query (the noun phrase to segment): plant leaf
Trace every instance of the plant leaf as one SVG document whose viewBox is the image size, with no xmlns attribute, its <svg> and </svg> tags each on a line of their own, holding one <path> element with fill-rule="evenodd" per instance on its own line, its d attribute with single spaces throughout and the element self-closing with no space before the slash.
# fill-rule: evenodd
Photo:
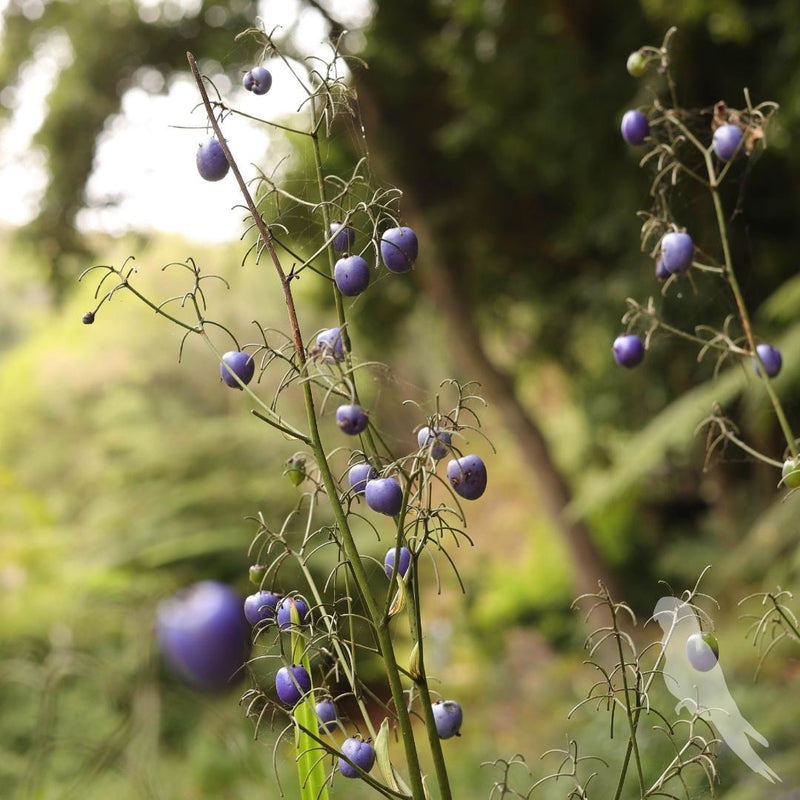
<svg viewBox="0 0 800 800">
<path fill-rule="evenodd" d="M 384 718 L 375 741 L 376 760 L 385 782 L 390 788 L 396 791 L 411 795 L 411 791 L 396 771 L 391 763 L 389 755 L 389 731 L 388 720 Z"/>
</svg>

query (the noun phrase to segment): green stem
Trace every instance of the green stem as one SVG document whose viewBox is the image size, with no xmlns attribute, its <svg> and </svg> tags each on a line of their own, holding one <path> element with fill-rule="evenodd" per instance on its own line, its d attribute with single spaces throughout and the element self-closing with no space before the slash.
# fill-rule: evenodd
<svg viewBox="0 0 800 800">
<path fill-rule="evenodd" d="M 329 242 L 327 249 L 329 272 L 332 286 L 333 296 L 348 368 L 352 368 L 351 353 L 352 345 L 347 324 L 342 296 L 333 281 L 335 258 L 330 227 L 330 220 L 319 138 L 319 132 L 321 120 L 321 116 L 312 127 L 311 137 L 318 193 L 320 201 L 319 205 L 323 221 L 323 239 Z M 377 460 L 380 455 L 370 426 L 362 434 L 367 444 L 367 451 L 373 459 Z M 360 405 L 360 400 L 355 378 L 351 370 L 351 377 L 353 392 L 353 401 Z M 316 118 L 316 105 L 315 100 L 312 96 L 311 101 L 312 115 Z"/>
<path fill-rule="evenodd" d="M 638 714 L 635 714 L 631 707 L 630 698 L 631 689 L 629 688 L 627 674 L 627 665 L 622 646 L 622 641 L 617 622 L 617 613 L 612 601 L 610 604 L 613 628 L 617 645 L 619 664 L 621 669 L 625 702 L 626 714 L 629 724 L 629 743 L 633 752 L 640 788 L 641 796 L 645 797 L 645 785 L 637 738 Z M 638 689 L 636 707 L 639 707 Z"/>
<path fill-rule="evenodd" d="M 723 273 L 731 288 L 748 345 L 760 365 L 759 373 L 770 400 L 792 456 L 796 458 L 800 453 L 796 440 L 781 403 L 771 384 L 765 368 L 757 352 L 749 315 L 733 266 L 726 221 L 718 188 L 719 184 L 716 178 L 710 152 L 705 150 L 705 158 L 710 181 L 710 188 L 724 256 Z"/>
<path fill-rule="evenodd" d="M 452 800 L 452 796 L 446 764 L 433 713 L 431 697 L 424 665 L 423 639 L 419 597 L 417 562 L 416 558 L 412 560 L 411 586 L 407 594 L 408 616 L 412 640 L 417 648 L 418 669 L 414 679 L 421 701 L 424 720 L 435 772 L 441 795 L 441 800 Z"/>
<path fill-rule="evenodd" d="M 748 445 L 733 434 L 728 431 L 724 431 L 724 436 L 730 441 L 742 450 L 750 455 L 754 458 L 779 469 L 783 467 L 783 463 L 770 458 L 761 453 Z"/>
<path fill-rule="evenodd" d="M 326 613 L 322 617 L 331 638 L 331 645 L 336 653 L 339 662 L 347 680 L 353 691 L 353 695 L 359 708 L 370 735 L 374 739 L 377 735 L 361 696 L 357 689 L 355 667 L 345 655 L 338 637 L 334 633 L 330 618 Z M 308 567 L 301 550 L 296 559 L 311 591 L 317 607 L 323 608 L 323 600 L 315 580 Z M 315 504 L 314 497 L 312 493 L 309 506 L 307 532 L 310 525 Z M 354 651 L 351 658 L 355 658 Z"/>
</svg>

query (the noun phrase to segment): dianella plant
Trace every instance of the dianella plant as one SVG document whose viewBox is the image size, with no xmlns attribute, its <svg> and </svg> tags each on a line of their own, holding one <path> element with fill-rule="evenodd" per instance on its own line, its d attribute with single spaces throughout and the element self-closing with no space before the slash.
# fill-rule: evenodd
<svg viewBox="0 0 800 800">
<path fill-rule="evenodd" d="M 707 435 L 708 454 L 729 445 L 775 468 L 778 488 L 791 491 L 800 485 L 798 443 L 773 382 L 782 369 L 781 351 L 759 335 L 742 289 L 743 258 L 732 246 L 731 225 L 740 210 L 742 186 L 767 142 L 770 123 L 778 109 L 774 102 L 755 102 L 745 89 L 739 105 L 715 98 L 705 109 L 683 108 L 673 70 L 671 46 L 676 30 L 670 28 L 660 46 L 643 46 L 630 55 L 626 67 L 633 78 L 647 80 L 648 104 L 625 111 L 620 126 L 623 142 L 641 153 L 640 166 L 651 174 L 649 207 L 641 212 L 641 242 L 657 292 L 643 300 L 628 298 L 623 327 L 612 346 L 613 357 L 619 367 L 647 369 L 647 351 L 673 338 L 693 347 L 698 361 L 712 360 L 716 378 L 724 367 L 733 367 L 763 385 L 763 394 L 785 438 L 783 452 L 763 453 L 744 440 L 735 424 L 717 403 L 701 426 Z M 713 796 L 719 779 L 717 754 L 724 745 L 770 784 L 781 780 L 753 745 L 767 746 L 767 740 L 740 712 L 725 682 L 712 616 L 715 600 L 699 590 L 701 580 L 682 593 L 665 592 L 647 619 L 638 618 L 631 607 L 604 589 L 579 599 L 594 630 L 587 639 L 588 661 L 597 676 L 585 698 L 568 715 L 575 719 L 586 706 L 608 714 L 609 738 L 618 744 L 614 758 L 593 754 L 578 734 L 542 756 L 542 766 L 533 769 L 522 754 L 488 763 L 497 775 L 490 798 L 566 797 L 571 798 L 693 798 Z M 758 667 L 781 640 L 800 642 L 798 619 L 790 607 L 791 593 L 781 589 L 745 597 L 752 622 L 750 633 L 761 651 Z M 685 297 L 706 293 L 720 318 L 685 324 Z"/>
<path fill-rule="evenodd" d="M 670 45 L 676 29 L 668 31 L 661 47 L 643 47 L 630 55 L 627 69 L 634 77 L 658 76 L 650 106 L 628 110 L 621 119 L 621 135 L 627 144 L 642 151 L 641 166 L 652 173 L 650 209 L 640 212 L 642 251 L 651 257 L 654 277 L 661 291 L 643 301 L 627 298 L 628 309 L 622 320 L 626 330 L 613 342 L 614 359 L 623 367 L 632 368 L 643 362 L 647 348 L 664 335 L 677 337 L 695 346 L 697 360 L 713 359 L 715 376 L 725 366 L 742 366 L 761 383 L 785 438 L 783 453 L 761 453 L 740 437 L 738 427 L 719 406 L 712 408 L 704 425 L 709 440 L 708 454 L 729 443 L 748 455 L 771 465 L 784 473 L 775 479 L 791 488 L 800 484 L 800 475 L 794 475 L 799 449 L 793 430 L 773 383 L 783 367 L 781 351 L 758 335 L 741 286 L 741 274 L 746 259 L 732 247 L 731 225 L 740 211 L 741 193 L 724 192 L 730 181 L 741 187 L 767 142 L 769 124 L 778 107 L 773 101 L 755 102 L 744 88 L 740 108 L 721 98 L 702 110 L 683 109 L 672 70 Z M 674 324 L 670 316 L 687 293 L 705 293 L 721 300 L 714 306 L 724 310 L 715 321 L 698 320 L 688 329 Z"/>
<path fill-rule="evenodd" d="M 237 182 L 247 214 L 245 267 L 262 270 L 265 295 L 282 297 L 287 323 L 280 331 L 255 322 L 253 341 L 211 312 L 208 289 L 223 279 L 204 272 L 192 258 L 163 267 L 184 276 L 185 287 L 178 295 L 153 299 L 139 287 L 135 262 L 88 268 L 83 277 L 97 277 L 97 306 L 83 317 L 91 325 L 109 300 L 119 295 L 131 296 L 183 333 L 181 352 L 189 341 L 202 341 L 208 350 L 208 379 L 219 382 L 221 391 L 241 391 L 274 447 L 286 448 L 286 486 L 300 497 L 288 519 L 273 519 L 267 511 L 252 510 L 254 534 L 250 551 L 251 594 L 243 601 L 226 587 L 207 580 L 160 604 L 156 627 L 164 657 L 180 677 L 198 688 L 214 687 L 245 671 L 251 683 L 240 700 L 257 733 L 268 727 L 278 733 L 275 758 L 293 745 L 303 800 L 323 800 L 333 793 L 347 798 L 351 779 L 365 782 L 379 795 L 400 798 L 452 797 L 441 741 L 459 735 L 463 709 L 442 684 L 433 692 L 426 667 L 420 572 L 459 583 L 451 550 L 469 542 L 464 504 L 482 496 L 488 483 L 485 463 L 470 447 L 484 444 L 478 413 L 484 403 L 471 386 L 446 379 L 428 404 L 413 404 L 419 421 L 402 453 L 393 452 L 384 440 L 382 428 L 362 394 L 363 374 L 373 382 L 383 369 L 359 357 L 358 343 L 348 323 L 348 304 L 381 280 L 403 280 L 424 256 L 414 230 L 403 224 L 401 190 L 377 182 L 365 157 L 346 175 L 329 174 L 322 157 L 339 119 L 357 113 L 346 64 L 335 46 L 327 60 L 287 58 L 269 33 L 259 27 L 242 35 L 259 46 L 257 64 L 242 77 L 242 86 L 254 95 L 268 95 L 274 76 L 264 64 L 280 63 L 303 91 L 302 124 L 293 127 L 237 109 L 199 72 L 194 55 L 186 54 L 197 87 L 206 139 L 196 152 L 198 180 Z M 237 114 L 281 130 L 311 155 L 314 177 L 301 195 L 277 178 L 239 163 L 225 136 L 226 122 Z M 328 327 L 310 330 L 295 292 L 300 277 L 326 288 Z M 364 663 L 380 659 L 386 684 L 380 692 L 362 678 Z M 385 544 L 383 564 L 366 553 L 376 536 Z M 302 580 L 283 584 L 288 559 Z M 399 657 L 397 629 L 411 648 Z M 303 218 L 301 231 L 291 231 L 290 221 Z M 335 564 L 321 573 L 314 563 Z"/>
</svg>

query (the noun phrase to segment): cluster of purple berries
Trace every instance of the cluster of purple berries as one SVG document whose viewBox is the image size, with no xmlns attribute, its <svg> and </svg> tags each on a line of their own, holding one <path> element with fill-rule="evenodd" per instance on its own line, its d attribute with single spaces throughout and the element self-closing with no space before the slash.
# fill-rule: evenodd
<svg viewBox="0 0 800 800">
<path fill-rule="evenodd" d="M 196 155 L 196 166 L 201 177 L 205 180 L 213 182 L 222 180 L 227 174 L 229 170 L 229 164 L 222 147 L 217 138 L 213 136 L 199 146 Z M 267 94 L 272 84 L 272 75 L 265 67 L 257 66 L 245 74 L 242 82 L 245 89 L 259 95 Z"/>
<path fill-rule="evenodd" d="M 369 509 L 393 517 L 401 511 L 403 499 L 403 489 L 398 479 L 392 476 L 380 478 L 375 467 L 365 462 L 360 462 L 351 467 L 348 473 L 348 481 L 354 494 L 363 495 Z M 449 483 L 455 492 L 464 499 L 475 500 L 482 496 L 487 486 L 487 473 L 485 464 L 479 456 L 472 454 L 449 460 L 446 472 Z"/>
<path fill-rule="evenodd" d="M 692 264 L 695 248 L 691 237 L 686 231 L 672 230 L 663 235 L 660 245 L 660 251 L 655 263 L 655 274 L 660 281 L 687 272 Z M 733 158 L 740 149 L 743 139 L 743 131 L 739 126 L 728 123 L 716 127 L 712 139 L 711 148 L 720 160 L 726 162 Z M 641 363 L 645 355 L 645 346 L 641 337 L 635 334 L 625 334 L 617 337 L 613 343 L 612 350 L 615 361 L 623 367 L 632 368 Z M 630 109 L 623 115 L 621 123 L 621 135 L 625 142 L 633 146 L 643 145 L 650 134 L 650 124 L 646 115 L 638 109 Z M 758 353 L 769 376 L 774 377 L 780 369 L 780 354 L 768 345 L 759 345 Z M 647 69 L 647 59 L 637 50 L 628 58 L 628 70 L 632 75 L 641 76 Z M 755 369 L 759 372 L 758 360 L 754 359 Z"/>
<path fill-rule="evenodd" d="M 330 226 L 333 250 L 341 255 L 334 267 L 334 282 L 342 295 L 350 297 L 357 296 L 367 289 L 370 282 L 370 266 L 361 255 L 349 253 L 357 240 L 354 228 L 339 222 L 332 222 Z M 379 248 L 384 265 L 391 271 L 397 273 L 404 273 L 410 270 L 418 256 L 418 242 L 415 232 L 410 228 L 402 226 L 388 228 L 381 237 Z"/>
<path fill-rule="evenodd" d="M 223 686 L 244 664 L 250 644 L 246 622 L 260 632 L 276 624 L 280 632 L 307 623 L 309 608 L 304 600 L 261 588 L 242 600 L 231 588 L 213 582 L 204 582 L 161 604 L 157 628 L 162 652 L 179 675 L 196 686 L 211 687 Z M 356 242 L 356 231 L 346 223 L 335 222 L 330 225 L 332 249 L 340 256 L 334 266 L 333 280 L 343 296 L 354 297 L 368 289 L 371 268 L 362 256 L 351 252 Z M 347 475 L 353 493 L 363 495 L 368 506 L 379 513 L 395 517 L 402 510 L 404 494 L 400 481 L 394 476 L 382 476 L 367 462 L 355 464 Z M 377 249 L 387 270 L 398 274 L 410 271 L 418 256 L 418 239 L 411 227 L 397 226 L 384 230 Z M 487 482 L 486 466 L 476 454 L 450 459 L 445 472 L 453 491 L 465 499 L 477 499 L 484 493 Z M 275 691 L 281 703 L 292 708 L 313 690 L 309 670 L 300 664 L 285 664 L 275 673 Z M 372 769 L 376 758 L 375 746 L 357 736 L 345 739 L 337 765 L 343 777 L 356 778 Z M 221 380 L 230 388 L 243 389 L 255 376 L 254 356 L 242 350 L 232 350 L 222 355 L 219 370 Z M 221 142 L 214 135 L 197 150 L 196 163 L 199 174 L 207 181 L 221 181 L 230 167 Z M 419 453 L 437 463 L 451 451 L 451 432 L 443 428 L 426 426 L 418 432 Z M 454 700 L 435 702 L 431 708 L 438 734 L 443 740 L 458 735 L 462 724 L 462 707 Z M 369 425 L 368 413 L 356 402 L 338 406 L 335 419 L 340 430 L 347 435 L 360 435 Z M 327 363 L 338 363 L 346 359 L 341 329 L 336 327 L 318 333 L 315 352 Z M 389 580 L 406 578 L 415 558 L 408 546 L 398 544 L 386 551 L 383 568 Z M 243 76 L 243 88 L 257 95 L 265 95 L 271 88 L 272 76 L 266 68 L 257 65 Z M 327 697 L 317 702 L 315 708 L 321 731 L 330 732 L 339 724 L 334 700 Z M 294 457 L 288 461 L 286 473 L 296 486 L 305 478 L 305 463 Z M 250 580 L 260 588 L 268 568 L 257 564 L 250 567 Z"/>
</svg>

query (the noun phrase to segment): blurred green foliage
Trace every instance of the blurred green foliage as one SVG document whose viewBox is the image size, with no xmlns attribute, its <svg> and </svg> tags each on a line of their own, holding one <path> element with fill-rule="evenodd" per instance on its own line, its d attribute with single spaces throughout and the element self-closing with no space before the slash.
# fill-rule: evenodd
<svg viewBox="0 0 800 800">
<path fill-rule="evenodd" d="M 647 177 L 617 135 L 622 111 L 649 98 L 650 84 L 627 76 L 624 59 L 638 45 L 659 43 L 667 25 L 678 24 L 677 69 L 684 104 L 708 109 L 719 99 L 742 106 L 742 87 L 782 105 L 765 154 L 734 182 L 745 194 L 733 229 L 744 282 L 760 328 L 784 351 L 784 371 L 776 386 L 795 416 L 800 375 L 796 227 L 800 162 L 790 135 L 800 121 L 800 10 L 796 3 L 723 0 L 641 4 L 453 2 L 379 3 L 364 55 L 371 66 L 358 77 L 376 168 L 398 182 L 425 216 L 449 276 L 462 290 L 493 357 L 513 374 L 517 392 L 542 420 L 557 460 L 577 492 L 572 511 L 588 518 L 603 555 L 623 575 L 627 598 L 647 617 L 663 577 L 682 590 L 712 561 L 711 588 L 720 596 L 738 701 L 772 743 L 768 758 L 790 787 L 799 780 L 793 722 L 797 651 L 778 651 L 756 688 L 748 688 L 757 654 L 747 644 L 734 604 L 751 586 L 795 585 L 800 563 L 796 526 L 797 498 L 776 493 L 777 473 L 729 452 L 715 457 L 704 472 L 705 446 L 694 430 L 716 400 L 765 448 L 781 449 L 779 436 L 748 373 L 737 367 L 712 380 L 712 363 L 696 364 L 689 347 L 657 337 L 641 370 L 622 374 L 610 363 L 609 350 L 626 298 L 656 293 L 650 256 L 640 253 L 635 211 L 647 204 Z M 62 26 L 82 49 L 59 83 L 38 141 L 48 149 L 52 180 L 39 217 L 20 244 L 5 246 L 0 291 L 0 726 L 0 782 L 13 797 L 249 798 L 275 792 L 270 743 L 251 744 L 252 727 L 236 706 L 237 693 L 201 698 L 175 685 L 161 669 L 150 634 L 155 603 L 176 587 L 212 575 L 246 591 L 247 548 L 255 526 L 243 518 L 260 510 L 280 522 L 298 497 L 280 473 L 291 449 L 253 418 L 241 396 L 220 386 L 207 351 L 190 341 L 178 366 L 179 335 L 122 294 L 102 310 L 93 329 L 79 325 L 92 288 L 68 283 L 90 249 L 114 264 L 136 251 L 144 284 L 163 297 L 172 289 L 159 266 L 189 253 L 184 242 L 83 242 L 73 230 L 99 131 L 142 66 L 181 70 L 187 46 L 232 72 L 252 54 L 232 37 L 253 17 L 254 3 L 235 5 L 221 27 L 204 25 L 205 1 L 192 21 L 142 20 L 134 3 L 52 3 L 32 22 L 9 4 L 0 67 L 0 83 L 10 83 L 44 31 Z M 494 774 L 477 764 L 523 750 L 532 766 L 542 750 L 566 745 L 565 730 L 580 738 L 582 751 L 615 758 L 606 716 L 587 710 L 567 724 L 565 716 L 593 681 L 580 664 L 565 555 L 515 454 L 514 434 L 491 409 L 484 420 L 501 455 L 492 461 L 492 508 L 478 506 L 469 522 L 477 547 L 456 553 L 468 593 L 465 601 L 448 573 L 439 596 L 432 573 L 429 612 L 435 666 L 469 702 L 464 737 L 447 745 L 460 797 L 487 796 Z M 353 316 L 366 353 L 393 365 L 374 382 L 373 405 L 394 408 L 395 398 L 429 396 L 453 365 L 442 318 L 421 293 L 386 281 Z M 260 322 L 282 326 L 282 311 L 257 268 L 240 268 L 243 246 L 189 251 L 201 264 L 232 279 L 234 291 L 213 290 L 213 307 L 246 340 L 256 297 Z M 670 301 L 670 314 L 687 322 L 728 301 L 701 283 Z M 764 796 L 761 781 L 724 753 L 722 792 L 737 800 Z M 385 435 L 397 444 L 419 420 L 406 408 L 386 423 Z M 326 323 L 314 287 L 305 295 L 311 330 Z M 53 309 L 42 277 L 49 269 L 64 303 Z M 687 195 L 685 211 L 702 232 L 706 215 Z M 290 798 L 292 764 L 277 757 Z M 349 154 L 331 150 L 330 168 L 348 164 Z M 653 763 L 666 752 L 653 745 Z"/>
</svg>

